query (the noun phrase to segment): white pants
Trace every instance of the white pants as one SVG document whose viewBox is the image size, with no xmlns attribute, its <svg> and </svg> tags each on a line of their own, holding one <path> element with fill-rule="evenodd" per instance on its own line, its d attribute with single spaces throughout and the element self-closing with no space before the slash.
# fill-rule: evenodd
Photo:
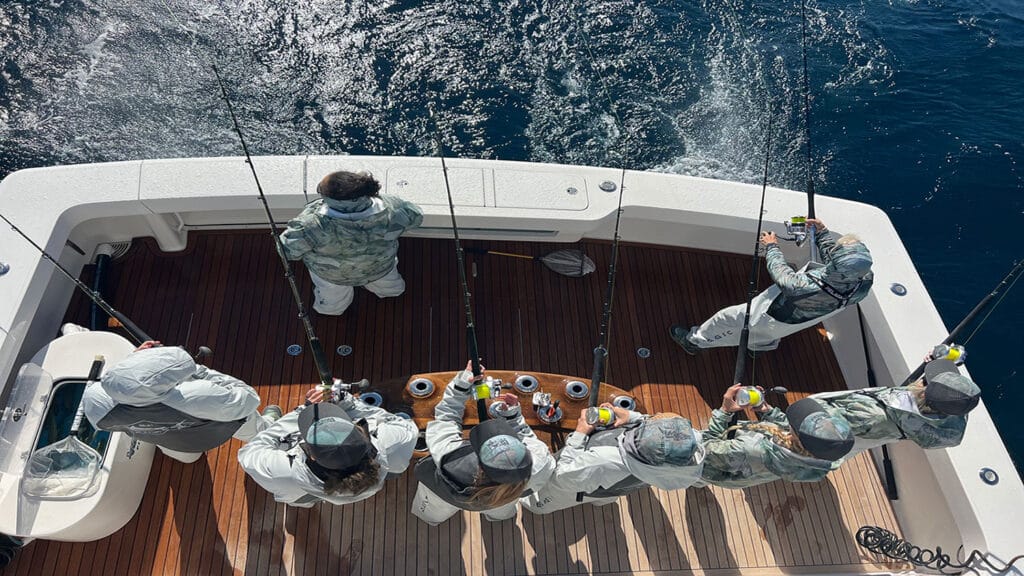
<svg viewBox="0 0 1024 576">
<path fill-rule="evenodd" d="M 273 422 L 261 415 L 258 411 L 254 411 L 245 421 L 239 429 L 234 433 L 233 437 L 246 442 L 250 440 L 260 432 L 270 427 Z M 191 453 L 189 452 L 181 452 L 158 446 L 163 454 L 182 463 L 191 463 L 196 461 L 202 456 L 202 452 Z"/>
<path fill-rule="evenodd" d="M 821 317 L 798 324 L 790 324 L 776 320 L 767 313 L 770 306 L 781 290 L 776 286 L 772 286 L 754 298 L 751 304 L 748 349 L 752 351 L 765 351 L 777 349 L 780 339 L 814 325 L 839 312 L 841 308 Z M 690 342 L 700 348 L 730 347 L 738 346 L 743 326 L 746 307 L 745 303 L 722 309 L 701 325 L 692 327 L 687 337 Z"/>
<path fill-rule="evenodd" d="M 547 514 L 570 508 L 579 504 L 584 503 L 596 506 L 602 506 L 618 502 L 618 497 L 594 498 L 584 497 L 583 502 L 576 501 L 577 493 L 564 488 L 558 487 L 549 490 L 550 484 L 534 494 L 520 499 L 520 503 L 527 509 L 535 514 Z"/>
<path fill-rule="evenodd" d="M 437 526 L 462 510 L 445 501 L 420 482 L 417 487 L 412 506 L 412 514 L 431 525 Z M 517 502 L 514 501 L 498 508 L 481 512 L 487 520 L 497 522 L 515 518 L 517 511 Z"/>
<path fill-rule="evenodd" d="M 310 271 L 311 279 L 314 285 L 314 310 L 323 315 L 341 315 L 351 304 L 354 298 L 354 287 L 335 284 L 322 278 Z M 401 296 L 405 289 L 405 281 L 397 269 L 397 258 L 395 264 L 387 274 L 380 278 L 364 285 L 365 288 L 381 298 Z"/>
</svg>

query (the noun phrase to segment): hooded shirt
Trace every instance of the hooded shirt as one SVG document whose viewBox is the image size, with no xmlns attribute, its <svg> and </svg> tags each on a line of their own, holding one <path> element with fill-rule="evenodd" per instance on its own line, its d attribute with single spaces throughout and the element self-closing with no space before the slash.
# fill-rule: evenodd
<svg viewBox="0 0 1024 576">
<path fill-rule="evenodd" d="M 306 455 L 299 443 L 300 437 L 298 418 L 303 407 L 285 415 L 267 429 L 261 432 L 238 451 L 238 459 L 241 466 L 254 481 L 273 495 L 276 501 L 299 507 L 311 507 L 323 500 L 336 505 L 352 503 L 371 497 L 380 490 L 389 474 L 400 474 L 405 471 L 412 457 L 418 433 L 415 424 L 378 407 L 371 406 L 347 394 L 338 404 L 355 422 L 365 419 L 371 443 L 377 450 L 376 459 L 380 467 L 379 478 L 375 485 L 359 493 L 342 493 L 328 494 L 324 491 L 325 485 L 306 465 Z"/>
<path fill-rule="evenodd" d="M 700 480 L 705 455 L 700 432 L 694 431 L 696 445 L 691 464 L 684 466 L 677 466 L 664 464 L 656 466 L 645 463 L 637 453 L 633 443 L 624 441 L 626 433 L 640 425 L 647 416 L 631 410 L 628 424 L 622 427 L 598 431 L 589 436 L 574 432 L 568 437 L 565 447 L 557 454 L 555 470 L 547 484 L 539 491 L 519 500 L 523 505 L 535 513 L 550 513 L 577 505 L 579 495 L 583 496 L 583 502 L 616 497 L 630 493 L 649 485 L 665 490 L 676 490 L 689 487 Z"/>
<path fill-rule="evenodd" d="M 791 324 L 798 324 L 819 318 L 843 307 L 857 303 L 866 297 L 873 283 L 873 275 L 870 270 L 872 263 L 871 255 L 866 246 L 860 242 L 839 247 L 828 230 L 821 230 L 816 237 L 817 244 L 824 266 L 813 266 L 805 271 L 796 272 L 787 262 L 778 244 L 768 245 L 766 251 L 766 264 L 773 281 L 782 292 L 772 303 L 767 313 L 777 320 Z"/>
<path fill-rule="evenodd" d="M 280 236 L 286 257 L 290 260 L 303 260 L 307 268 L 318 276 L 334 284 L 350 286 L 364 285 L 385 276 L 395 266 L 398 248 L 398 239 L 404 231 L 420 226 L 423 213 L 417 205 L 399 198 L 387 195 L 378 197 L 364 197 L 347 201 L 319 198 L 309 203 L 298 216 L 290 221 L 287 228 Z"/>
<path fill-rule="evenodd" d="M 465 462 L 452 460 L 449 456 L 465 455 L 467 460 L 477 460 L 472 450 L 467 448 L 471 443 L 463 438 L 462 425 L 466 403 L 470 396 L 472 372 L 462 370 L 446 387 L 442 399 L 435 407 L 435 419 L 428 424 L 426 430 L 426 445 L 435 466 L 427 467 L 436 470 L 437 479 L 426 486 L 441 499 L 461 509 L 480 511 L 485 509 L 479 506 L 466 506 L 469 493 L 442 476 L 444 470 L 463 471 Z M 526 486 L 525 493 L 535 492 L 547 483 L 555 467 L 550 451 L 527 424 L 520 411 L 516 417 L 507 419 L 516 430 L 517 434 L 530 453 L 532 458 L 531 475 Z"/>
<path fill-rule="evenodd" d="M 96 429 L 122 431 L 137 439 L 171 450 L 192 453 L 203 452 L 227 442 L 247 418 L 255 412 L 260 402 L 258 394 L 242 381 L 195 363 L 191 356 L 182 348 L 169 346 L 136 351 L 107 371 L 100 381 L 89 386 L 84 393 L 82 401 L 86 416 Z"/>
<path fill-rule="evenodd" d="M 835 462 L 798 454 L 774 442 L 769 434 L 755 430 L 740 428 L 733 439 L 727 439 L 726 434 L 732 415 L 719 409 L 714 409 L 708 429 L 704 433 L 704 447 L 706 451 L 701 485 L 711 484 L 726 488 L 740 489 L 770 482 L 781 479 L 792 482 L 815 482 L 824 479 L 829 472 L 838 467 L 842 460 Z M 789 426 L 784 413 L 776 407 L 762 416 L 762 421 L 774 423 L 787 430 Z"/>
<path fill-rule="evenodd" d="M 847 458 L 864 450 L 908 438 L 924 449 L 946 448 L 959 445 L 965 432 L 967 421 L 966 416 L 953 416 L 937 414 L 922 414 L 909 387 L 879 387 L 873 388 L 814 394 L 810 397 L 819 401 L 830 414 L 843 416 L 849 423 L 856 439 L 855 447 Z"/>
</svg>

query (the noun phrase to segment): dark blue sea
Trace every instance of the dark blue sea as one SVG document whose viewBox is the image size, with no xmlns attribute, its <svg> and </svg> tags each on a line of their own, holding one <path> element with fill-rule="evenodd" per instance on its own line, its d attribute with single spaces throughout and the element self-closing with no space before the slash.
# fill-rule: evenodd
<svg viewBox="0 0 1024 576">
<path fill-rule="evenodd" d="M 4 0 L 0 15 L 0 174 L 32 166 L 167 157 L 238 155 L 240 150 L 208 65 L 216 60 L 230 85 L 254 154 L 433 154 L 433 126 L 425 110 L 433 103 L 449 154 L 470 157 L 620 166 L 626 137 L 631 143 L 624 161 L 628 167 L 759 183 L 769 105 L 776 115 L 769 183 L 803 191 L 807 166 L 801 108 L 801 13 L 799 1 L 535 0 L 414 2 L 397 0 L 240 1 L 164 0 Z M 1024 3 L 1019 0 L 909 0 L 863 1 L 807 0 L 808 59 L 812 108 L 812 172 L 819 193 L 881 206 L 894 221 L 946 323 L 953 327 L 1024 255 L 1024 143 Z M 1014 290 L 970 341 L 968 364 L 1016 462 L 1024 464 L 1024 420 L 1013 415 L 1024 405 L 1024 288 Z"/>
</svg>

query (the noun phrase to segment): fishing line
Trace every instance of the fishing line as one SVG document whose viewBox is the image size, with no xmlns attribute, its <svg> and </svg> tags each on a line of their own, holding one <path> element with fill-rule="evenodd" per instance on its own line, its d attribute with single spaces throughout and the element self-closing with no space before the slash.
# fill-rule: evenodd
<svg viewBox="0 0 1024 576">
<path fill-rule="evenodd" d="M 601 382 L 607 371 L 608 344 L 610 337 L 610 324 L 613 307 L 620 235 L 619 230 L 622 211 L 622 202 L 626 169 L 626 161 L 629 151 L 629 134 L 618 113 L 615 103 L 611 96 L 606 79 L 598 67 L 585 29 L 577 19 L 577 30 L 594 68 L 597 73 L 602 90 L 609 104 L 609 109 L 622 133 L 621 167 L 618 202 L 606 291 L 599 331 L 599 343 L 593 352 L 593 365 L 589 401 L 589 407 L 595 407 L 599 404 Z"/>
<path fill-rule="evenodd" d="M 249 167 L 257 188 L 258 194 L 267 217 L 271 236 L 284 271 L 284 275 L 289 285 L 293 299 L 298 309 L 298 317 L 303 326 L 319 377 L 323 388 L 328 389 L 333 386 L 334 380 L 322 344 L 315 332 L 300 294 L 291 266 L 286 257 L 283 245 L 279 237 L 278 229 L 262 187 L 239 122 L 225 84 L 215 61 L 211 57 L 210 65 L 216 79 L 220 92 L 229 112 L 235 134 L 237 135 L 245 156 L 245 162 Z M 196 37 L 184 26 L 164 0 L 159 0 L 176 24 L 196 43 Z"/>
<path fill-rule="evenodd" d="M 1021 275 L 1017 275 L 997 301 L 993 305 L 971 333 L 962 343 L 964 345 L 968 344 L 970 341 L 985 323 L 992 314 L 1013 288 L 1016 283 L 1021 277 Z"/>
<path fill-rule="evenodd" d="M 1024 258 L 1020 261 L 1016 262 L 1008 274 L 997 284 L 993 290 L 980 300 L 976 306 L 969 312 L 941 343 L 941 345 L 947 345 L 953 342 L 956 338 L 1000 292 L 1004 286 L 1010 285 L 984 318 L 982 324 L 991 315 L 994 310 L 1010 291 L 1020 277 L 1018 274 L 1024 269 Z M 899 386 L 906 386 L 920 378 L 924 372 L 927 363 L 922 362 Z M 968 336 L 968 340 L 973 337 L 980 325 Z"/>
<path fill-rule="evenodd" d="M 815 194 L 812 170 L 811 110 L 808 65 L 807 66 L 807 31 L 806 0 L 801 0 L 801 36 L 803 79 L 804 122 L 806 145 L 806 190 L 808 202 L 808 209 L 807 218 L 815 219 L 814 195 Z M 816 237 L 817 231 L 816 226 L 811 225 L 809 230 L 810 244 L 810 261 L 816 261 Z"/>
<path fill-rule="evenodd" d="M 1 213 L 0 218 L 18 234 L 30 244 L 47 260 L 69 279 L 94 303 L 101 308 L 104 312 L 118 321 L 138 345 L 154 339 L 142 330 L 123 314 L 118 311 L 105 301 L 99 293 L 89 288 L 83 282 L 73 275 L 62 265 L 5 216 Z"/>
</svg>

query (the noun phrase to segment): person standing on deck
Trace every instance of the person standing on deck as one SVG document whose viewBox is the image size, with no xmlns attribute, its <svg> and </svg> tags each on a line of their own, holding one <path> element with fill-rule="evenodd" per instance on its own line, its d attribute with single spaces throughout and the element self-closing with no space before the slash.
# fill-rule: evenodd
<svg viewBox="0 0 1024 576">
<path fill-rule="evenodd" d="M 272 419 L 257 413 L 260 398 L 254 389 L 238 379 L 197 364 L 185 350 L 179 347 L 161 346 L 159 342 L 147 341 L 134 352 L 107 371 L 100 381 L 89 386 L 83 394 L 82 402 L 86 416 L 96 429 L 126 432 L 132 438 L 156 445 L 167 456 L 186 463 L 197 461 L 205 451 L 218 447 L 234 437 L 246 441 L 271 425 Z M 267 416 L 280 415 L 280 408 L 268 405 Z"/>
<path fill-rule="evenodd" d="M 520 500 L 524 507 L 536 514 L 545 514 L 568 508 L 582 502 L 603 505 L 614 502 L 620 497 L 650 485 L 665 490 L 676 490 L 688 487 L 700 480 L 705 451 L 701 443 L 700 433 L 693 430 L 689 420 L 673 413 L 664 413 L 648 416 L 605 403 L 601 406 L 614 412 L 615 420 L 611 428 L 599 430 L 586 421 L 586 409 L 582 410 L 575 431 L 568 437 L 565 447 L 556 455 L 556 467 L 550 480 L 539 490 Z"/>
<path fill-rule="evenodd" d="M 255 482 L 274 495 L 275 500 L 295 507 L 311 507 L 323 500 L 336 505 L 353 503 L 370 497 L 380 491 L 389 474 L 400 474 L 406 470 L 411 459 L 418 434 L 415 424 L 381 408 L 368 405 L 345 391 L 337 403 L 323 401 L 323 392 L 319 387 L 307 391 L 307 403 L 281 418 L 240 449 L 238 455 L 239 464 Z"/>
<path fill-rule="evenodd" d="M 831 414 L 846 418 L 856 441 L 849 457 L 865 450 L 908 438 L 924 449 L 947 448 L 960 444 L 967 425 L 967 414 L 979 404 L 980 389 L 974 382 L 961 374 L 953 361 L 938 358 L 929 362 L 921 379 L 905 387 L 881 387 L 815 394 L 811 396 Z"/>
<path fill-rule="evenodd" d="M 837 468 L 853 446 L 854 440 L 848 423 L 842 418 L 829 413 L 815 399 L 805 398 L 794 403 L 784 412 L 765 403 L 757 408 L 759 422 L 741 421 L 737 426 L 729 427 L 733 413 L 743 410 L 734 399 L 743 384 L 735 384 L 724 393 L 722 408 L 713 411 L 709 425 L 702 438 L 706 452 L 700 485 L 711 484 L 726 488 L 740 489 L 781 479 L 792 482 L 813 482 L 822 480 L 832 470 Z M 727 433 L 736 430 L 735 438 L 729 439 Z"/>
<path fill-rule="evenodd" d="M 380 184 L 367 172 L 338 171 L 327 175 L 318 183 L 317 192 L 321 197 L 309 203 L 297 217 L 291 220 L 280 238 L 286 257 L 290 260 L 303 260 L 314 284 L 314 310 L 325 315 L 341 315 L 354 300 L 354 286 L 362 286 L 382 298 L 399 296 L 405 291 L 405 282 L 397 268 L 398 238 L 407 230 L 418 227 L 423 219 L 422 212 L 417 205 L 393 196 L 379 196 Z"/>
<path fill-rule="evenodd" d="M 812 264 L 797 272 L 786 262 L 774 232 L 763 232 L 760 241 L 765 247 L 766 266 L 774 284 L 751 301 L 748 349 L 752 351 L 774 350 L 782 338 L 811 326 L 864 299 L 872 286 L 872 259 L 867 247 L 855 236 L 849 234 L 835 239 L 820 220 L 808 219 L 806 224 L 817 229 L 816 243 L 824 265 Z M 740 304 L 722 309 L 701 325 L 689 329 L 677 324 L 670 328 L 671 337 L 692 356 L 706 348 L 738 346 L 747 304 Z"/>
<path fill-rule="evenodd" d="M 442 399 L 435 407 L 435 420 L 429 423 L 426 430 L 426 442 L 430 455 L 420 460 L 415 467 L 416 478 L 419 482 L 412 506 L 412 513 L 428 524 L 438 525 L 461 510 L 480 511 L 488 521 L 500 521 L 516 518 L 518 498 L 540 489 L 546 483 L 555 466 L 548 447 L 538 439 L 519 411 L 511 417 L 489 419 L 471 428 L 469 441 L 463 440 L 462 432 L 464 411 L 474 382 L 484 377 L 474 377 L 469 363 L 465 370 L 457 374 L 447 386 Z M 518 398 L 513 394 L 507 394 L 502 398 L 510 406 L 518 406 Z"/>
</svg>

